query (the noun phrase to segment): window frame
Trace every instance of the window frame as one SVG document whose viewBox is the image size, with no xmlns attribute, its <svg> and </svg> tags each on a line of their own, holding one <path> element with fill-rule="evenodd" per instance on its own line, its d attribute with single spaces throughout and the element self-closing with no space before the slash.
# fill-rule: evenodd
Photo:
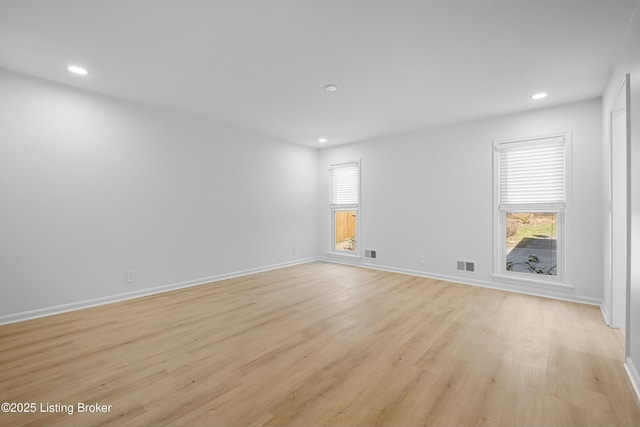
<svg viewBox="0 0 640 427">
<path fill-rule="evenodd" d="M 496 280 L 525 285 L 532 285 L 539 287 L 572 289 L 571 278 L 571 248 L 572 223 L 571 219 L 572 199 L 572 132 L 566 131 L 520 138 L 493 141 L 493 247 L 494 265 L 492 277 Z M 535 144 L 537 140 L 542 143 L 546 140 L 559 137 L 564 138 L 565 197 L 564 208 L 552 203 L 546 204 L 516 204 L 505 207 L 500 207 L 500 149 L 508 144 Z M 556 213 L 556 258 L 557 262 L 556 275 L 548 275 L 509 271 L 506 267 L 507 252 L 506 245 L 507 213 L 517 213 L 520 212 L 545 213 Z"/>
<path fill-rule="evenodd" d="M 361 258 L 362 252 L 360 248 L 361 244 L 360 236 L 361 232 L 360 222 L 361 216 L 360 210 L 361 200 L 361 161 L 348 162 L 329 165 L 329 172 L 335 168 L 351 165 L 356 165 L 357 169 L 358 187 L 357 186 L 358 199 L 357 203 L 347 203 L 333 204 L 329 200 L 330 230 L 330 247 L 328 252 L 333 255 Z M 356 211 L 356 234 L 355 238 L 356 242 L 354 251 L 342 250 L 336 249 L 336 212 L 341 211 Z M 330 193 L 329 198 L 331 198 L 331 174 L 329 180 Z"/>
</svg>

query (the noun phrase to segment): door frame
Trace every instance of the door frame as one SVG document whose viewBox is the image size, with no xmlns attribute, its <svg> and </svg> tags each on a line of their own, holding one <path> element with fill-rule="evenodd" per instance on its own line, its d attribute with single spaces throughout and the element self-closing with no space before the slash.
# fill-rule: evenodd
<svg viewBox="0 0 640 427">
<path fill-rule="evenodd" d="M 630 135 L 630 111 L 629 107 L 630 95 L 630 75 L 627 74 L 617 93 L 608 117 L 610 125 L 609 140 L 609 195 L 609 231 L 610 235 L 609 250 L 609 278 L 610 284 L 611 310 L 609 322 L 611 327 L 622 327 L 619 321 L 613 322 L 617 304 L 613 302 L 623 297 L 625 310 L 624 323 L 625 332 L 629 327 L 630 279 L 630 271 L 631 267 L 630 250 L 631 202 L 631 184 L 630 180 L 631 168 L 631 161 L 630 150 L 631 146 Z M 621 286 L 619 281 L 614 284 L 614 264 L 613 260 L 615 243 L 614 228 L 613 205 L 615 196 L 613 175 L 614 151 L 614 114 L 621 112 L 624 111 L 625 121 L 625 156 L 626 170 L 625 219 L 626 227 L 625 256 L 626 262 L 625 279 Z M 625 350 L 629 347 L 628 334 L 626 334 Z"/>
</svg>

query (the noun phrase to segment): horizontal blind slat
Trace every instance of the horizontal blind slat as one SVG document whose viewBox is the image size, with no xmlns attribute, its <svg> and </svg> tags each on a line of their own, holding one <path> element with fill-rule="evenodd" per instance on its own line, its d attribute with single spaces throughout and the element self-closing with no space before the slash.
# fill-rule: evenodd
<svg viewBox="0 0 640 427">
<path fill-rule="evenodd" d="M 564 204 L 566 198 L 565 167 L 565 153 L 564 138 L 558 138 L 529 144 L 504 144 L 498 149 L 499 157 L 499 193 L 501 206 L 524 204 Z"/>
<path fill-rule="evenodd" d="M 329 168 L 330 176 L 330 205 L 334 206 L 347 205 L 357 205 L 359 201 L 359 163 L 348 163 L 350 164 L 335 165 Z"/>
</svg>

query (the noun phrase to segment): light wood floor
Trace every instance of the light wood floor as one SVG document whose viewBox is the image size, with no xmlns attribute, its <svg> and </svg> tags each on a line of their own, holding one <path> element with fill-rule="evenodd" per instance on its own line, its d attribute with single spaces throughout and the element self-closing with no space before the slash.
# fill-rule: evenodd
<svg viewBox="0 0 640 427">
<path fill-rule="evenodd" d="M 425 425 L 444 426 L 581 426 L 640 425 L 640 410 L 623 367 L 623 351 L 616 332 L 606 327 L 596 307 L 396 274 L 317 262 L 139 299 L 0 327 L 0 400 L 4 402 L 96 403 L 113 405 L 110 414 L 0 414 L 1 426 L 145 425 L 220 426 L 420 426 Z"/>
</svg>

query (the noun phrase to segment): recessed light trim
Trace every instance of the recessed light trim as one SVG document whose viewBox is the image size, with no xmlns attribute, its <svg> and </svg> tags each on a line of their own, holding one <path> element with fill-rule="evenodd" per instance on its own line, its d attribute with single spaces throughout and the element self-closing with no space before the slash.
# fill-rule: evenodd
<svg viewBox="0 0 640 427">
<path fill-rule="evenodd" d="M 75 65 L 70 65 L 66 68 L 68 68 L 68 71 L 78 75 L 86 75 L 89 73 L 88 72 L 85 68 Z"/>
<path fill-rule="evenodd" d="M 324 87 L 327 92 L 336 92 L 337 90 L 337 86 L 334 84 L 328 84 Z"/>
<path fill-rule="evenodd" d="M 548 93 L 544 92 L 539 92 L 541 93 L 538 93 L 531 95 L 531 99 L 533 100 L 537 100 L 545 98 L 548 96 Z"/>
<path fill-rule="evenodd" d="M 319 138 L 318 141 L 320 143 L 326 143 L 327 141 L 327 139 L 325 138 Z"/>
</svg>

